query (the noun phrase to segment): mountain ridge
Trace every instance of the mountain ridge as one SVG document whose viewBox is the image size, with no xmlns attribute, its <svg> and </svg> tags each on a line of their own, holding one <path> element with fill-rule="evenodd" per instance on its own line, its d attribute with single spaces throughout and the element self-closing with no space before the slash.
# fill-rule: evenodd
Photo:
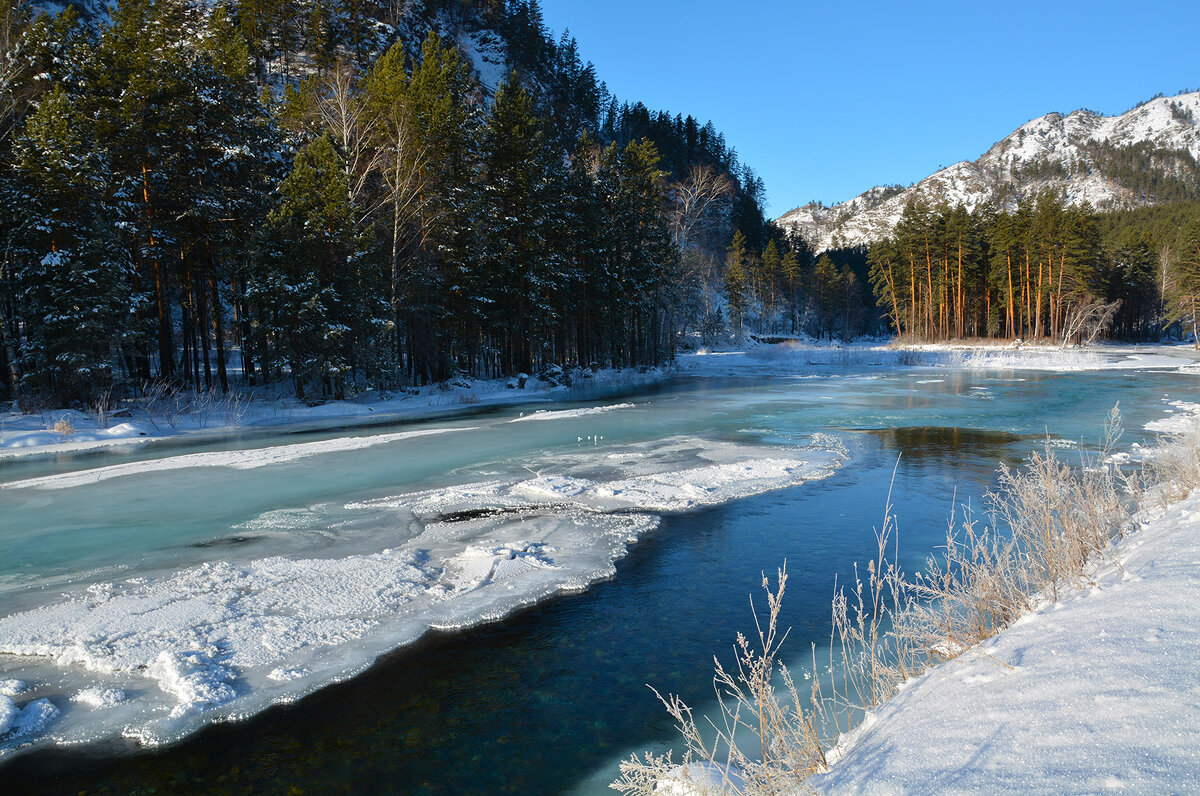
<svg viewBox="0 0 1200 796">
<path fill-rule="evenodd" d="M 851 199 L 828 207 L 816 202 L 789 210 L 775 221 L 785 230 L 803 236 L 816 251 L 868 244 L 888 236 L 910 201 L 964 205 L 971 211 L 988 202 L 1012 210 L 1018 202 L 1047 189 L 1062 194 L 1069 204 L 1088 203 L 1099 209 L 1120 209 L 1200 196 L 1200 125 L 1200 91 L 1152 98 L 1119 115 L 1105 116 L 1085 108 L 1065 114 L 1054 112 L 1032 119 L 993 145 L 976 160 L 952 163 L 911 186 L 876 186 Z"/>
</svg>

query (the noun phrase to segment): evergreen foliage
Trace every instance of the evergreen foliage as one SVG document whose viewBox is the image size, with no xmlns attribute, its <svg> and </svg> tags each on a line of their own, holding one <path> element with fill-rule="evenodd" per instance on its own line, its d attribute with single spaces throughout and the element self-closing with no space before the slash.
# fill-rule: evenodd
<svg viewBox="0 0 1200 796">
<path fill-rule="evenodd" d="M 873 287 L 883 316 L 903 333 L 932 337 L 997 336 L 1067 337 L 1081 307 L 1121 299 L 1112 330 L 1125 336 L 1156 337 L 1165 319 L 1190 325 L 1195 206 L 1187 203 L 1102 216 L 1047 195 L 1023 201 L 1014 213 L 911 206 L 891 239 L 869 249 L 814 252 L 764 219 L 764 185 L 712 125 L 612 97 L 568 33 L 552 41 L 536 0 L 430 0 L 376 4 L 353 0 L 118 0 L 105 20 L 82 23 L 73 10 L 35 17 L 24 0 L 0 0 L 0 199 L 7 219 L 0 242 L 0 394 L 28 402 L 89 403 L 117 383 L 131 390 L 156 379 L 172 388 L 211 389 L 289 381 L 298 395 L 317 399 L 447 380 L 458 375 L 507 376 L 566 365 L 640 367 L 667 362 L 682 343 L 707 344 L 748 333 L 852 336 L 881 328 L 865 294 Z M 1195 195 L 1196 166 L 1183 152 L 1095 151 L 1087 161 L 1150 202 Z M 511 74 L 496 89 L 478 84 L 468 57 L 472 37 L 505 43 Z M 1146 184 L 1130 166 L 1138 156 L 1159 158 L 1175 177 Z"/>
<path fill-rule="evenodd" d="M 780 315 L 806 258 L 762 218 L 762 183 L 740 164 L 713 126 L 614 100 L 568 34 L 553 42 L 534 0 L 440 0 L 379 6 L 355 0 L 119 0 L 104 19 L 85 24 L 71 11 L 34 17 L 20 0 L 1 6 L 0 197 L 7 213 L 0 284 L 0 394 L 56 403 L 89 402 L 119 381 L 133 389 L 152 380 L 195 390 L 290 381 L 298 396 L 318 399 L 448 379 L 458 374 L 501 376 L 567 364 L 623 367 L 662 364 L 692 330 L 720 334 L 724 276 L 720 263 L 735 227 L 747 243 L 747 274 L 759 317 Z M 488 100 L 458 42 L 499 32 L 513 72 Z M 387 24 L 404 31 L 389 47 Z M 412 31 L 430 31 L 418 47 Z"/>
</svg>

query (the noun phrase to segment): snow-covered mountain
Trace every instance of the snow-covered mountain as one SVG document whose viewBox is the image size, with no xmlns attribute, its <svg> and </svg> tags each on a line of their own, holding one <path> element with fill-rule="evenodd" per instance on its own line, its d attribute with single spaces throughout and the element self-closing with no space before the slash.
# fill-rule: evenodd
<svg viewBox="0 0 1200 796">
<path fill-rule="evenodd" d="M 1152 99 L 1119 116 L 1106 117 L 1085 109 L 1068 114 L 1051 113 L 1026 123 L 974 161 L 956 163 L 907 188 L 878 186 L 848 201 L 828 207 L 814 202 L 791 210 L 776 221 L 784 228 L 800 232 L 817 250 L 866 244 L 889 235 L 910 200 L 957 204 L 973 209 L 988 201 L 1010 209 L 1020 198 L 1048 188 L 1062 193 L 1072 205 L 1087 202 L 1101 210 L 1155 203 L 1165 198 L 1179 198 L 1181 192 L 1200 195 L 1200 125 L 1200 92 Z"/>
</svg>

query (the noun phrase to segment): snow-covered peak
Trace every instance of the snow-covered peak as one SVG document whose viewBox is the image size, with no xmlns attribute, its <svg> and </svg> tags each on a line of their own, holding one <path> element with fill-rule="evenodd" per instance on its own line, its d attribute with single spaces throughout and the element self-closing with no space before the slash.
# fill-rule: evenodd
<svg viewBox="0 0 1200 796">
<path fill-rule="evenodd" d="M 988 201 L 1010 207 L 1017 197 L 1046 188 L 1062 192 L 1071 204 L 1087 202 L 1099 208 L 1119 207 L 1147 200 L 1110 180 L 1094 162 L 1097 146 L 1122 149 L 1144 144 L 1156 150 L 1181 150 L 1200 161 L 1200 91 L 1169 97 L 1158 97 L 1117 116 L 1106 117 L 1085 108 L 1068 114 L 1050 113 L 1028 122 L 994 145 L 976 161 L 956 163 L 905 189 L 876 187 L 848 201 L 828 207 L 814 203 L 791 210 L 778 219 L 779 225 L 802 233 L 818 250 L 871 243 L 890 234 L 908 202 L 918 198 L 933 203 L 963 204 L 971 210 Z M 1147 162 L 1146 169 L 1162 168 Z"/>
</svg>

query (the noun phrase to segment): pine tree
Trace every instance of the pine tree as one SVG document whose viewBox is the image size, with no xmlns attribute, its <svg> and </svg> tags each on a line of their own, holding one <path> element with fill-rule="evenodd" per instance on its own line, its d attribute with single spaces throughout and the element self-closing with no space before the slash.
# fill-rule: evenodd
<svg viewBox="0 0 1200 796">
<path fill-rule="evenodd" d="M 1196 348 L 1200 351 L 1200 221 L 1193 219 L 1179 234 L 1175 255 L 1169 262 L 1164 293 L 1165 305 L 1165 320 L 1169 323 L 1178 322 L 1189 328 Z"/>
<path fill-rule="evenodd" d="M 91 125 L 61 87 L 54 88 L 29 118 L 16 143 L 16 189 L 7 197 L 10 208 L 38 220 L 18 233 L 16 250 L 17 280 L 24 298 L 26 338 L 22 366 L 29 388 L 55 396 L 56 400 L 87 402 L 112 382 L 112 363 L 128 324 L 132 300 L 129 263 L 115 239 L 109 221 L 113 209 L 105 204 L 107 164 L 91 135 Z"/>
<path fill-rule="evenodd" d="M 833 333 L 835 315 L 840 302 L 839 277 L 837 268 L 828 254 L 822 254 L 816 261 L 814 272 L 812 299 L 818 334 L 822 335 Z"/>
<path fill-rule="evenodd" d="M 730 322 L 739 337 L 743 335 L 746 310 L 748 305 L 749 279 L 747 271 L 748 248 L 746 239 L 740 230 L 736 230 L 727 251 L 725 263 L 725 278 L 726 300 L 729 308 Z"/>
<path fill-rule="evenodd" d="M 551 296 L 561 281 L 561 258 L 550 232 L 558 209 L 554 200 L 562 189 L 554 165 L 555 153 L 548 141 L 540 121 L 533 113 L 532 100 L 518 82 L 515 73 L 498 88 L 484 134 L 484 157 L 481 176 L 483 188 L 479 216 L 480 265 L 473 270 L 472 309 L 494 341 L 504 372 L 532 371 L 538 363 L 537 340 L 549 341 L 555 320 Z"/>
<path fill-rule="evenodd" d="M 447 378 L 453 368 L 454 350 L 450 328 L 456 315 L 467 310 L 461 303 L 466 290 L 462 279 L 475 252 L 472 237 L 472 181 L 476 141 L 476 117 L 468 101 L 472 86 L 469 70 L 454 46 L 444 46 L 436 33 L 431 33 L 423 45 L 420 62 L 413 68 L 408 93 L 414 127 L 418 132 L 416 151 L 429 153 L 426 165 L 419 170 L 417 180 L 424 188 L 418 201 L 417 222 L 419 229 L 418 249 L 407 275 L 405 288 L 410 308 L 407 320 L 409 366 L 414 382 Z"/>
<path fill-rule="evenodd" d="M 280 202 L 269 216 L 260 272 L 256 274 L 251 290 L 258 315 L 273 319 L 260 327 L 261 348 L 274 348 L 290 369 L 298 396 L 304 397 L 308 388 L 319 387 L 323 394 L 343 398 L 356 370 L 356 353 L 378 343 L 388 314 L 382 295 L 379 270 L 371 267 L 368 243 L 355 227 L 355 209 L 351 206 L 343 161 L 328 135 L 316 139 L 297 154 L 291 171 L 280 186 Z"/>
</svg>

